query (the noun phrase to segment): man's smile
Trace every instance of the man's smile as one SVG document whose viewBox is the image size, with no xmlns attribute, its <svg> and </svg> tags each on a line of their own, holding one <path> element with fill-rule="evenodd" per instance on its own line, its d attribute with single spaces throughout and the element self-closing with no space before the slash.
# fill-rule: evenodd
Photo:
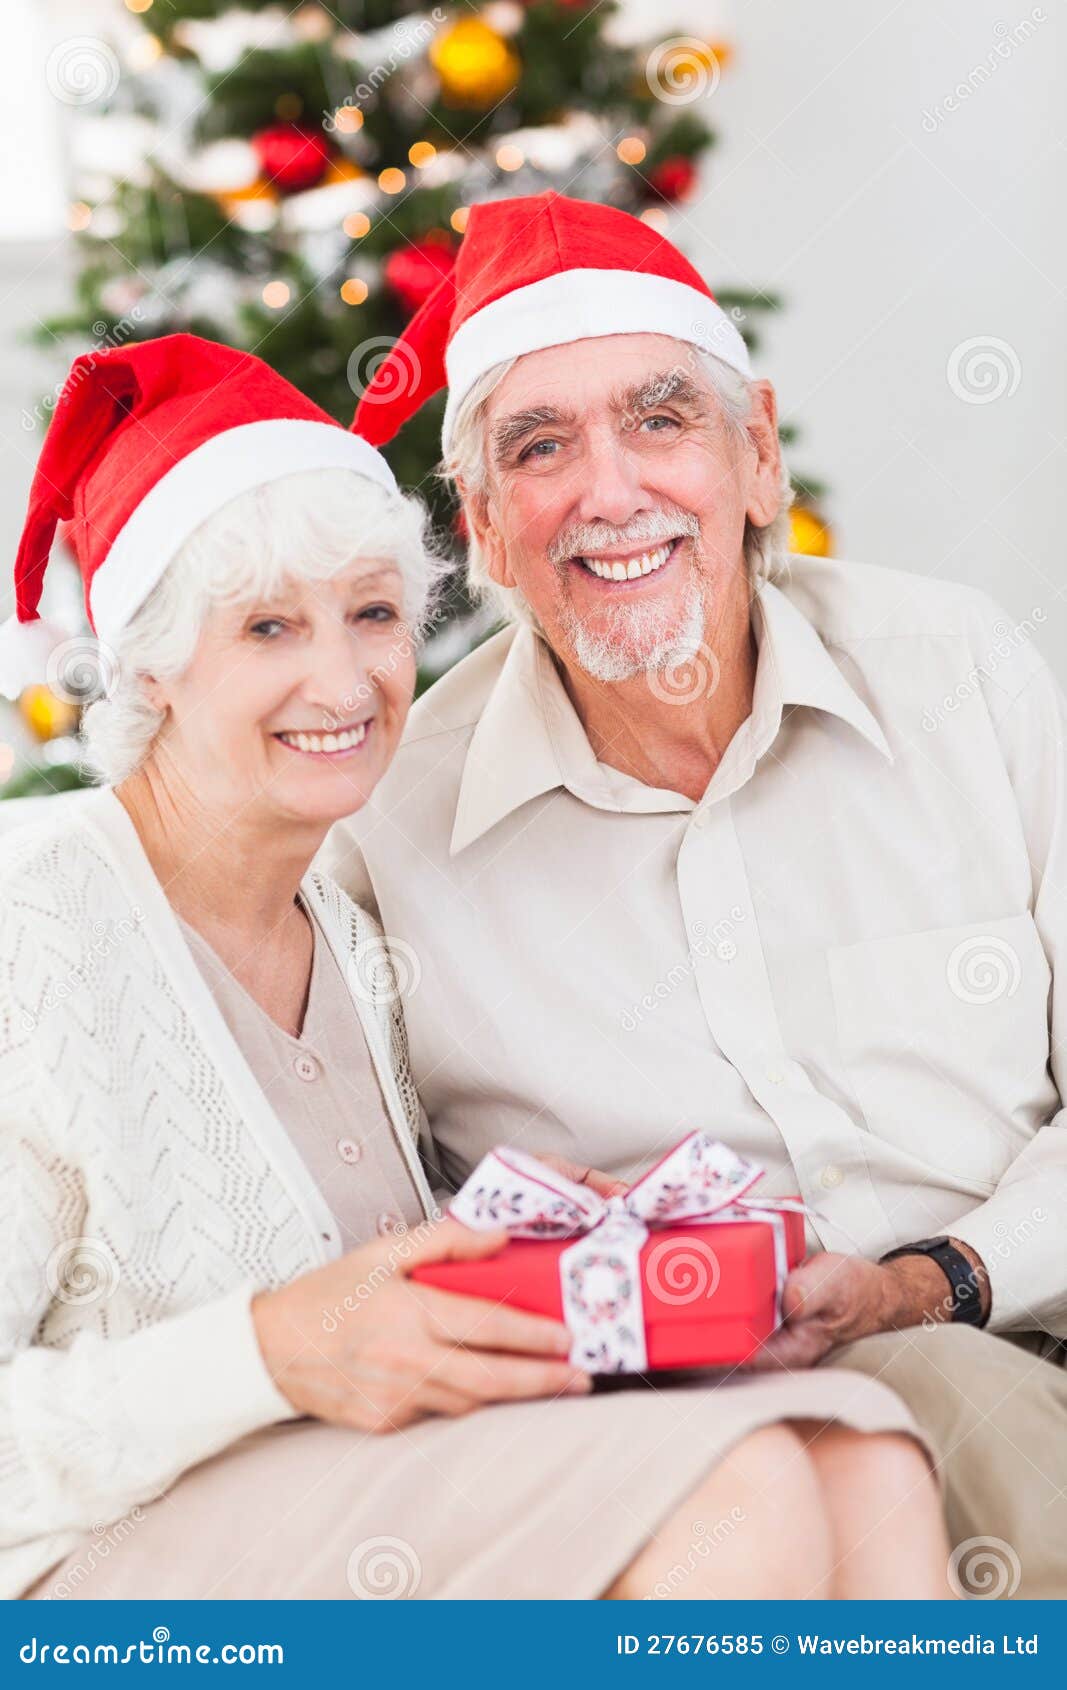
<svg viewBox="0 0 1067 1690">
<path fill-rule="evenodd" d="M 684 537 L 679 535 L 652 548 L 575 556 L 570 561 L 573 566 L 611 586 L 628 585 L 646 578 L 660 571 L 672 561 Z"/>
</svg>

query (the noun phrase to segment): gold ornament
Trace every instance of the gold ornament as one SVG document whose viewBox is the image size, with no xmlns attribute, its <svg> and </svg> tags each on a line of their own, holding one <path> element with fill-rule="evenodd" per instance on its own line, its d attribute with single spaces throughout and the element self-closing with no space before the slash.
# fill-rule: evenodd
<svg viewBox="0 0 1067 1690">
<path fill-rule="evenodd" d="M 79 719 L 79 709 L 77 705 L 60 697 L 45 684 L 35 684 L 23 689 L 18 700 L 18 710 L 23 720 L 38 741 L 42 743 L 75 732 Z"/>
<path fill-rule="evenodd" d="M 832 556 L 833 538 L 830 528 L 813 510 L 804 506 L 795 506 L 789 511 L 790 529 L 790 550 L 795 553 L 824 557 Z"/>
<path fill-rule="evenodd" d="M 440 80 L 443 98 L 448 105 L 483 109 L 497 103 L 515 86 L 521 71 L 520 59 L 505 40 L 481 19 L 468 17 L 457 22 L 430 46 L 430 60 Z"/>
</svg>

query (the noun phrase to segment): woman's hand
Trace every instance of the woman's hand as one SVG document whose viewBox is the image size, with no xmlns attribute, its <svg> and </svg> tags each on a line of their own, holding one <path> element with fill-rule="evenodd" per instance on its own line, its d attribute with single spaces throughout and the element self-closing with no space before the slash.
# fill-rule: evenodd
<svg viewBox="0 0 1067 1690">
<path fill-rule="evenodd" d="M 588 1392 L 592 1380 L 566 1360 L 572 1339 L 561 1322 L 410 1281 L 411 1269 L 423 1263 L 494 1255 L 508 1239 L 504 1230 L 477 1233 L 447 1219 L 414 1244 L 411 1236 L 369 1244 L 276 1290 L 255 1295 L 251 1306 L 260 1351 L 279 1389 L 301 1414 L 371 1432 L 397 1430 L 429 1414 L 460 1415 L 486 1403 Z"/>
</svg>

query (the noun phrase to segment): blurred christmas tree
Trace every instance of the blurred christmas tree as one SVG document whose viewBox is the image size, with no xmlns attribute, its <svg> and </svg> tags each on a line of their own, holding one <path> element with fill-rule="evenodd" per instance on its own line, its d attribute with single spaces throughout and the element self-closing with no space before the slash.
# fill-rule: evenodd
<svg viewBox="0 0 1067 1690">
<path fill-rule="evenodd" d="M 125 29 L 113 45 L 78 37 L 49 61 L 54 92 L 78 108 L 73 140 L 78 199 L 70 213 L 79 248 L 76 309 L 41 329 L 42 339 L 69 338 L 72 352 L 184 330 L 254 350 L 345 424 L 380 358 L 454 259 L 471 201 L 540 191 L 545 187 L 620 206 L 685 241 L 684 222 L 671 212 L 695 194 L 700 159 L 716 139 L 704 115 L 730 51 L 724 42 L 678 34 L 652 41 L 634 39 L 634 19 L 612 0 L 498 0 L 421 12 L 394 0 L 313 0 L 293 10 L 258 0 L 125 0 Z M 436 478 L 443 395 L 420 412 L 386 450 L 400 483 L 421 493 L 462 556 L 462 538 L 448 492 Z M 489 631 L 466 600 L 458 571 L 441 623 L 425 654 L 423 685 Z M 716 290 L 753 347 L 755 319 L 779 303 L 766 293 Z M 829 542 L 812 507 L 819 489 L 802 483 L 797 549 L 818 550 Z"/>
</svg>

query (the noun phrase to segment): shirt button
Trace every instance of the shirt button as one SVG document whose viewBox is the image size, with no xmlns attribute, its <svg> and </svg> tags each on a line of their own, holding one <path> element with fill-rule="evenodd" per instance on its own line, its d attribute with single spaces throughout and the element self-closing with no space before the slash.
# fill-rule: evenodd
<svg viewBox="0 0 1067 1690">
<path fill-rule="evenodd" d="M 319 1077 L 319 1065 L 315 1058 L 306 1053 L 301 1053 L 294 1059 L 293 1066 L 295 1072 L 302 1081 L 310 1083 Z"/>
<path fill-rule="evenodd" d="M 716 954 L 719 959 L 726 962 L 733 960 L 737 954 L 737 945 L 731 940 L 721 940 L 716 947 Z"/>
<path fill-rule="evenodd" d="M 710 808 L 703 808 L 695 811 L 693 821 L 695 826 L 702 829 L 706 829 L 711 824 L 712 818 L 712 813 Z"/>
<path fill-rule="evenodd" d="M 351 1164 L 358 1162 L 362 1154 L 361 1145 L 350 1139 L 344 1138 L 338 1140 L 336 1146 L 337 1152 L 342 1161 Z"/>
<path fill-rule="evenodd" d="M 765 1071 L 765 1075 L 768 1081 L 774 1085 L 780 1085 L 784 1083 L 786 1078 L 785 1074 L 781 1068 L 775 1065 L 769 1065 Z"/>
<path fill-rule="evenodd" d="M 822 1171 L 820 1178 L 822 1186 L 827 1189 L 833 1189 L 841 1185 L 845 1177 L 841 1167 L 829 1163 Z"/>
<path fill-rule="evenodd" d="M 392 1212 L 382 1212 L 377 1219 L 377 1231 L 382 1237 L 407 1230 L 405 1224 L 400 1216 Z"/>
</svg>

